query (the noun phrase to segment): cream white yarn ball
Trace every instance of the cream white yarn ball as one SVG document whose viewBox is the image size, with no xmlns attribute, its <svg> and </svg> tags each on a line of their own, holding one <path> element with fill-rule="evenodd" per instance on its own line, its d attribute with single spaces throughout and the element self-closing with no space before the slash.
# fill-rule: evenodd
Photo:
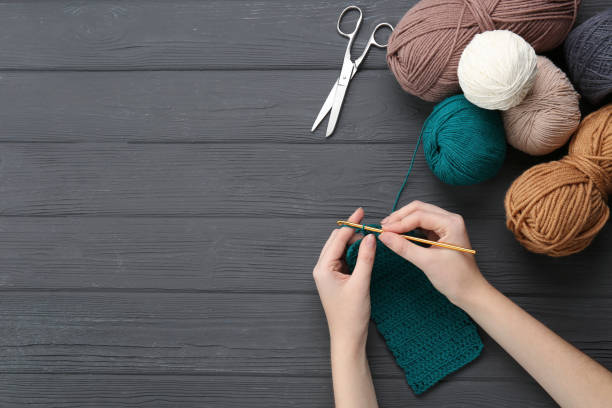
<svg viewBox="0 0 612 408">
<path fill-rule="evenodd" d="M 496 110 L 506 110 L 519 104 L 529 92 L 533 86 L 535 80 L 537 68 L 537 60 L 535 50 L 520 36 L 510 31 L 504 30 L 494 30 L 477 34 L 466 47 L 461 55 L 458 67 L 458 79 L 465 96 L 470 102 L 484 109 Z"/>
</svg>

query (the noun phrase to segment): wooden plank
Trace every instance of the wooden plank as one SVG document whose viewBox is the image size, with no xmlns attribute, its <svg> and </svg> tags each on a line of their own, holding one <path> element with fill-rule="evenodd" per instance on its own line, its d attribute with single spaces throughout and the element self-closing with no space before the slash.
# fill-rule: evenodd
<svg viewBox="0 0 612 408">
<path fill-rule="evenodd" d="M 328 331 L 317 295 L 300 294 L 154 293 L 75 293 L 5 292 L 0 298 L 0 373 L 165 374 L 240 375 L 329 376 Z M 516 301 L 553 329 L 608 367 L 612 367 L 612 299 L 543 298 L 515 297 Z M 476 361 L 453 375 L 453 379 L 513 379 L 528 380 L 528 375 L 507 355 L 489 339 L 485 337 L 485 351 Z M 402 374 L 375 329 L 371 327 L 368 352 L 373 373 L 378 377 L 402 378 Z"/>
<path fill-rule="evenodd" d="M 234 376 L 174 376 L 48 375 L 40 374 L 0 376 L 0 402 L 15 407 L 37 404 L 47 406 L 78 407 L 175 407 L 179 406 L 184 408 L 208 406 L 221 407 L 328 407 L 333 405 L 331 385 L 331 380 L 327 378 Z M 419 398 L 414 396 L 403 379 L 375 379 L 375 385 L 380 405 L 386 407 L 454 407 L 459 406 L 482 407 L 551 407 L 555 405 L 540 387 L 533 383 L 496 381 L 480 382 L 470 380 L 445 382 L 438 385 Z"/>
<path fill-rule="evenodd" d="M 110 217 L 0 217 L 0 290 L 45 290 L 78 289 L 88 290 L 131 289 L 190 291 L 291 292 L 315 293 L 311 272 L 325 238 L 335 226 L 333 218 L 310 218 L 295 225 L 292 218 L 223 218 Z M 474 247 L 478 249 L 477 259 L 483 272 L 492 283 L 505 293 L 550 296 L 607 297 L 612 290 L 612 276 L 609 272 L 612 256 L 607 244 L 610 239 L 610 227 L 585 251 L 569 258 L 557 259 L 530 254 L 517 244 L 512 235 L 498 217 L 478 217 L 467 219 Z M 338 214 L 336 218 L 344 218 L 346 214 Z M 377 218 L 367 218 L 372 223 Z"/>
<path fill-rule="evenodd" d="M 176 145 L 92 144 L 4 144 L 0 150 L 3 171 L 0 175 L 0 207 L 4 216 L 17 216 L 14 220 L 5 218 L 2 283 L 4 287 L 48 288 L 99 287 L 116 288 L 194 288 L 202 290 L 312 290 L 309 272 L 325 237 L 336 219 L 344 217 L 358 205 L 363 205 L 373 223 L 388 211 L 412 147 L 405 145 Z M 450 187 L 436 181 L 420 156 L 403 200 L 422 199 L 465 215 L 485 274 L 503 290 L 518 293 L 594 296 L 610 293 L 609 254 L 605 246 L 612 230 L 606 228 L 591 247 L 581 254 L 567 259 L 557 260 L 526 253 L 505 228 L 502 203 L 506 187 L 530 159 L 522 156 L 508 158 L 504 172 L 493 181 L 470 187 Z M 122 216 L 113 220 L 59 219 L 46 221 L 28 220 L 22 216 L 81 215 L 92 216 Z M 199 217 L 182 220 L 126 220 L 125 216 Z M 588 279 L 575 279 L 576 271 L 586 271 Z M 226 225 L 215 217 L 236 218 Z M 245 220 L 264 218 L 241 225 Z"/>
<path fill-rule="evenodd" d="M 3 3 L 0 21 L 0 35 L 6 45 L 0 52 L 0 69 L 55 69 L 104 70 L 127 69 L 133 70 L 172 69 L 243 69 L 292 67 L 302 69 L 340 67 L 346 43 L 336 32 L 335 26 L 337 18 L 344 5 L 322 1 L 305 3 L 276 0 L 256 3 L 245 1 L 182 1 L 178 2 L 158 1 L 124 1 L 119 4 L 111 1 L 101 1 L 78 4 L 63 1 L 24 2 L 16 1 Z M 361 49 L 374 26 L 383 20 L 395 24 L 414 0 L 400 4 L 387 0 L 374 7 L 357 2 L 364 7 L 364 22 L 358 45 Z M 365 66 L 386 67 L 383 50 L 374 50 Z"/>
<path fill-rule="evenodd" d="M 337 74 L 335 71 L 210 71 L 116 72 L 111 75 L 105 72 L 9 72 L 0 74 L 0 90 L 6 102 L 0 111 L 0 141 L 23 142 L 156 142 L 232 143 L 241 142 L 321 143 L 356 142 L 373 143 L 404 142 L 416 139 L 423 123 L 433 106 L 403 92 L 389 71 L 367 71 L 359 73 L 348 92 L 340 120 L 332 138 L 325 139 L 326 120 L 317 132 L 311 133 L 310 128 Z"/>
<path fill-rule="evenodd" d="M 402 145 L 365 145 L 215 144 L 193 145 L 101 144 L 0 144 L 0 193 L 0 215 L 10 216 L 91 215 L 123 215 L 234 217 L 278 216 L 299 217 L 323 216 L 336 218 L 361 205 L 373 216 L 381 216 L 388 213 L 396 193 L 404 177 L 415 144 L 414 140 Z M 503 199 L 507 186 L 525 169 L 542 159 L 511 153 L 501 173 L 493 180 L 473 186 L 452 186 L 443 184 L 430 172 L 420 152 L 403 198 L 403 202 L 419 199 L 431 202 L 470 217 L 503 219 Z"/>
<path fill-rule="evenodd" d="M 76 3 L 67 0 L 26 2 L 15 0 L 2 3 L 0 17 L 0 36 L 3 40 L 3 46 L 0 50 L 0 69 L 142 70 L 163 69 L 200 69 L 323 68 L 339 68 L 346 44 L 345 40 L 336 33 L 335 26 L 338 14 L 345 5 L 326 1 L 305 2 L 278 0 L 255 3 L 246 0 L 238 1 L 123 1 L 119 4 L 112 1 Z M 363 1 L 356 1 L 364 10 L 364 24 L 357 43 L 356 51 L 361 49 L 373 27 L 379 22 L 387 21 L 395 25 L 415 1 L 381 0 L 374 5 Z M 608 0 L 583 2 L 580 9 L 579 22 L 608 7 Z M 386 68 L 383 50 L 374 50 L 364 67 Z"/>
</svg>

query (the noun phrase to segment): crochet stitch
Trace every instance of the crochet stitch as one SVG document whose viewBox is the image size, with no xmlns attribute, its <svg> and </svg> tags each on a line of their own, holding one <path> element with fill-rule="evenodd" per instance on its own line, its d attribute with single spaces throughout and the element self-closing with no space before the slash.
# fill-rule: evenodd
<svg viewBox="0 0 612 408">
<path fill-rule="evenodd" d="M 371 314 L 379 332 L 383 335 L 387 345 L 395 357 L 397 364 L 404 370 L 407 381 L 415 394 L 421 394 L 447 375 L 457 370 L 475 359 L 481 352 L 483 345 L 474 324 L 465 312 L 455 306 L 443 295 L 435 289 L 421 270 L 393 252 L 378 240 L 370 287 L 371 301 Z M 355 267 L 360 240 L 349 247 L 346 258 L 350 271 Z M 371 232 L 363 231 L 366 235 Z"/>
</svg>

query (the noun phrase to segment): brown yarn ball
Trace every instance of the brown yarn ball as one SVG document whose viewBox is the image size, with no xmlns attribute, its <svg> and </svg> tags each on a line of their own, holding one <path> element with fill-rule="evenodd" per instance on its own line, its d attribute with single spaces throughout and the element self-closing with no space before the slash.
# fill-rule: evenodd
<svg viewBox="0 0 612 408">
<path fill-rule="evenodd" d="M 564 256 L 579 252 L 588 246 L 609 218 L 609 208 L 607 204 L 607 197 L 612 191 L 612 103 L 587 116 L 582 122 L 570 143 L 568 155 L 557 161 L 537 165 L 529 169 L 513 182 L 505 196 L 506 224 L 519 242 L 530 251 L 556 257 Z"/>
<path fill-rule="evenodd" d="M 459 91 L 457 69 L 462 51 L 474 36 L 478 33 L 491 30 L 509 30 L 523 37 L 538 53 L 552 49 L 561 44 L 572 27 L 576 16 L 579 0 L 421 0 L 404 15 L 390 37 L 387 52 L 387 61 L 398 82 L 404 90 L 427 101 L 437 102 Z"/>
<path fill-rule="evenodd" d="M 574 89 L 567 76 L 546 57 L 538 56 L 536 78 L 531 91 L 519 105 L 502 112 L 502 116 L 508 142 L 517 149 L 532 155 L 543 155 L 552 152 L 565 144 L 579 125 L 581 116 L 579 105 L 579 95 Z"/>
</svg>

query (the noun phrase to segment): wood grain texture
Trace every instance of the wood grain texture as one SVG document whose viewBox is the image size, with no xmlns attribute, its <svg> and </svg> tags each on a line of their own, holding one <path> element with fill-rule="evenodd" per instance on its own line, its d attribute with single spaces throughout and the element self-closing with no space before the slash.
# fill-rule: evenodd
<svg viewBox="0 0 612 408">
<path fill-rule="evenodd" d="M 3 3 L 0 21 L 0 34 L 6 45 L 0 53 L 0 68 L 7 69 L 151 70 L 156 69 L 253 69 L 290 67 L 304 69 L 338 67 L 341 63 L 346 43 L 336 32 L 335 26 L 338 14 L 346 5 L 327 1 L 319 1 L 304 3 L 278 0 L 255 3 L 248 1 L 183 1 L 179 2 L 157 1 L 122 1 L 73 2 L 63 1 L 17 2 Z M 394 24 L 414 1 L 399 3 L 387 0 L 378 3 L 375 7 L 358 1 L 364 8 L 365 17 L 359 44 L 364 44 L 371 30 L 378 22 L 389 21 Z M 377 50 L 365 65 L 380 68 L 386 67 L 383 50 Z"/>
<path fill-rule="evenodd" d="M 102 217 L 4 217 L 0 222 L 0 290 L 167 290 L 179 291 L 288 292 L 315 293 L 311 272 L 325 238 L 335 226 L 333 217 L 301 219 L 297 228 L 292 218 L 172 217 Z M 477 259 L 482 270 L 490 281 L 503 292 L 515 295 L 607 297 L 612 290 L 612 275 L 608 272 L 612 261 L 612 252 L 608 249 L 609 228 L 585 251 L 569 258 L 559 259 L 532 254 L 521 248 L 499 218 L 476 218 L 467 219 L 473 245 L 478 250 Z M 347 214 L 338 214 L 336 218 L 345 218 Z"/>
<path fill-rule="evenodd" d="M 327 327 L 310 273 L 321 245 L 336 219 L 345 217 L 357 205 L 364 205 L 371 223 L 386 214 L 402 180 L 420 128 L 433 106 L 402 92 L 386 68 L 383 50 L 374 50 L 352 84 L 334 137 L 324 140 L 323 128 L 313 134 L 308 131 L 339 69 L 346 41 L 335 32 L 335 20 L 345 3 L 324 1 L 248 0 L 115 1 L 13 0 L 0 3 L 0 372 L 0 406 L 91 407 L 324 407 L 332 404 Z M 421 198 L 465 215 L 482 270 L 491 281 L 524 308 L 607 367 L 612 369 L 612 252 L 608 250 L 612 229 L 608 226 L 585 252 L 562 260 L 536 256 L 522 249 L 505 227 L 502 200 L 509 183 L 527 167 L 556 156 L 534 159 L 511 150 L 501 174 L 493 181 L 470 187 L 450 187 L 435 179 L 420 153 L 402 202 Z M 416 399 L 377 331 L 370 327 L 368 350 L 380 406 L 554 407 L 554 403 L 523 370 L 486 335 L 482 357 Z M 373 26 L 382 20 L 395 24 L 416 0 L 357 2 L 365 11 L 365 20 L 354 50 L 360 51 Z M 608 6 L 607 0 L 584 0 L 580 9 L 579 22 Z"/>
<path fill-rule="evenodd" d="M 185 408 L 209 406 L 223 408 L 262 407 L 329 407 L 333 405 L 331 379 L 321 378 L 237 376 L 171 376 L 53 375 L 26 375 L 0 376 L 0 402 L 13 407 L 30 406 L 34 404 L 45 406 L 113 408 L 124 407 L 181 407 Z M 480 408 L 496 407 L 507 408 L 521 407 L 532 408 L 553 406 L 553 402 L 536 384 L 499 381 L 482 382 L 469 380 L 461 380 L 441 383 L 423 396 L 415 397 L 403 379 L 390 378 L 378 379 L 374 379 L 380 405 L 387 408 L 422 407 L 434 407 L 447 408 L 461 406 Z M 508 394 L 508 388 L 516 391 Z"/>
<path fill-rule="evenodd" d="M 268 142 L 293 143 L 403 143 L 415 140 L 425 119 L 434 106 L 402 92 L 389 71 L 365 71 L 358 74 L 348 91 L 343 111 L 333 137 L 325 139 L 326 119 L 315 133 L 309 132 L 312 124 L 338 73 L 331 70 L 309 71 L 281 71 L 213 71 L 115 72 L 111 75 L 105 72 L 14 72 L 0 73 L 0 92 L 11 104 L 5 104 L 0 112 L 0 141 L 73 142 L 216 143 L 257 143 Z"/>
<path fill-rule="evenodd" d="M 337 17 L 346 4 L 326 1 L 300 2 L 280 0 L 269 0 L 262 2 L 217 0 L 213 1 L 98 1 L 94 2 L 54 1 L 14 1 L 2 2 L 0 17 L 0 38 L 4 39 L 0 52 L 0 69 L 138 70 L 183 69 L 268 69 L 289 68 L 302 69 L 339 68 L 347 42 L 334 31 Z M 364 21 L 355 52 L 361 49 L 376 23 L 387 21 L 395 25 L 416 0 L 402 1 L 384 0 L 373 3 L 362 1 L 352 2 L 364 8 Z M 582 1 L 578 21 L 582 21 L 609 5 L 607 0 Z M 364 68 L 386 68 L 383 50 L 375 50 L 365 63 Z"/>
<path fill-rule="evenodd" d="M 373 216 L 387 215 L 405 173 L 415 144 L 411 143 L 387 145 L 263 144 L 250 145 L 232 144 L 177 145 L 139 144 L 0 144 L 0 215 L 11 216 L 38 215 L 148 215 L 252 217 L 256 216 L 321 217 L 338 217 L 361 205 Z M 495 179 L 473 186 L 452 186 L 443 184 L 429 171 L 423 155 L 419 153 L 402 202 L 406 203 L 416 198 L 471 217 L 504 219 L 503 200 L 506 189 L 521 172 L 539 160 L 512 152 L 499 175 Z"/>
<path fill-rule="evenodd" d="M 0 373 L 85 373 L 159 374 L 254 375 L 329 376 L 328 332 L 318 297 L 306 294 L 158 293 L 67 293 L 5 292 L 0 298 L 1 366 Z M 611 368 L 612 299 L 544 298 L 515 297 L 515 301 L 554 330 L 606 366 Z M 478 359 L 448 378 L 481 379 L 503 378 L 531 381 L 512 359 L 487 338 L 484 352 Z M 373 373 L 378 377 L 402 378 L 402 374 L 380 337 L 371 326 L 367 353 Z"/>
<path fill-rule="evenodd" d="M 333 137 L 324 138 L 327 118 L 313 134 L 310 128 L 338 72 L 331 70 L 305 71 L 289 70 L 267 71 L 192 71 L 114 72 L 111 76 L 106 72 L 0 72 L 0 91 L 11 104 L 4 104 L 0 114 L 0 142 L 88 142 L 183 143 L 281 143 L 285 144 L 414 143 L 434 105 L 403 92 L 389 71 L 375 70 L 360 72 L 350 87 Z M 594 108 L 585 106 L 582 114 L 588 114 Z"/>
</svg>

